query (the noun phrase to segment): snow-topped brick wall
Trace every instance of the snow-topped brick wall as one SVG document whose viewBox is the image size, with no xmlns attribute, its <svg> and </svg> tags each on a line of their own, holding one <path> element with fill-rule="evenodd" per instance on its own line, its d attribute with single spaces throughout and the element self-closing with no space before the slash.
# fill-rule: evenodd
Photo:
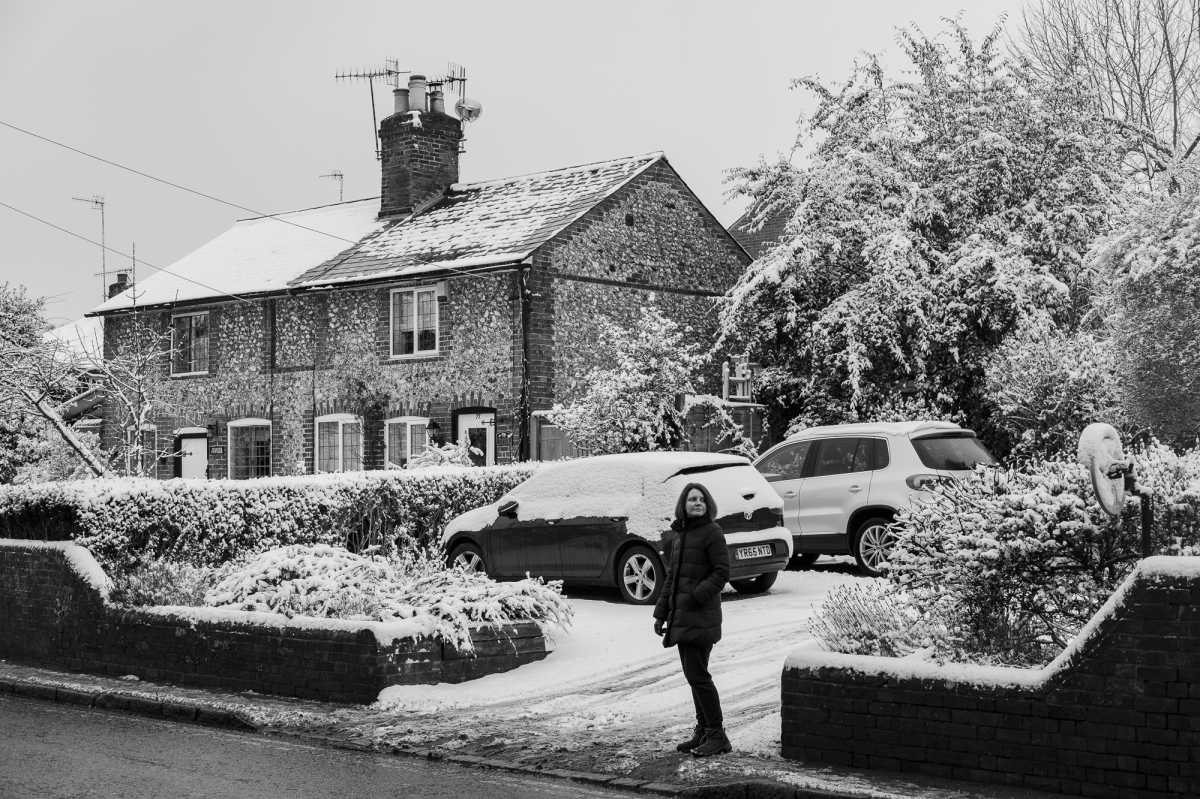
<svg viewBox="0 0 1200 799">
<path fill-rule="evenodd" d="M 546 657 L 545 638 L 536 623 L 524 623 L 493 630 L 473 629 L 474 655 L 468 655 L 436 639 L 393 638 L 387 624 L 204 608 L 120 608 L 106 603 L 106 576 L 86 549 L 70 543 L 0 539 L 0 658 L 81 672 L 115 675 L 134 674 L 146 680 L 271 693 L 340 702 L 373 702 L 382 689 L 397 684 L 456 682 L 510 669 Z"/>
<path fill-rule="evenodd" d="M 1033 670 L 932 664 L 918 660 L 838 655 L 816 651 L 796 651 L 788 660 L 782 674 L 782 755 L 789 759 L 893 771 L 906 771 L 1076 795 L 1130 799 L 1200 796 L 1200 558 L 1157 557 L 1146 559 L 1066 651 L 1045 669 Z"/>
</svg>

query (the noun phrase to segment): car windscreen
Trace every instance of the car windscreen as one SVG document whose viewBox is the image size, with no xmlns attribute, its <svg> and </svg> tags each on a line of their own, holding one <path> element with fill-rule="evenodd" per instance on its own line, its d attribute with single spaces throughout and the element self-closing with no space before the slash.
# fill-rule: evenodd
<svg viewBox="0 0 1200 799">
<path fill-rule="evenodd" d="M 912 443 L 922 463 L 928 468 L 940 470 L 964 470 L 971 469 L 978 465 L 988 465 L 995 464 L 996 460 L 973 434 L 965 432 L 926 436 L 912 439 Z"/>
<path fill-rule="evenodd" d="M 686 467 L 680 469 L 666 479 L 668 480 L 683 475 L 699 474 L 724 469 L 740 467 L 747 465 L 742 461 L 728 461 L 730 462 L 712 463 Z"/>
</svg>

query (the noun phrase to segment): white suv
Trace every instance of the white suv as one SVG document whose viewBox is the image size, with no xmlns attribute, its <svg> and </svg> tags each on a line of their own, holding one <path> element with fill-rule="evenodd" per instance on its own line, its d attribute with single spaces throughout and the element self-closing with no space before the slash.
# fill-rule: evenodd
<svg viewBox="0 0 1200 799">
<path fill-rule="evenodd" d="M 853 554 L 861 569 L 872 576 L 882 573 L 895 538 L 888 526 L 894 519 L 895 511 L 915 498 L 918 492 L 943 478 L 964 475 L 976 465 L 997 462 L 971 431 L 949 422 L 919 421 L 895 423 L 863 423 L 813 427 L 795 434 L 763 454 L 753 463 L 784 501 L 784 523 L 793 536 L 794 564 L 809 565 L 822 554 Z"/>
</svg>

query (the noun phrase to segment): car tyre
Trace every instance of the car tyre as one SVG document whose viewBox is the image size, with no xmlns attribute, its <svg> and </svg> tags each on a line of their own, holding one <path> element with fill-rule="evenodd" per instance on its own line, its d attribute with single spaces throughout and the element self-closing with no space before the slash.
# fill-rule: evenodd
<svg viewBox="0 0 1200 799">
<path fill-rule="evenodd" d="M 761 574 L 751 578 L 731 580 L 730 584 L 739 594 L 750 595 L 761 594 L 767 592 L 777 580 L 779 572 L 777 571 Z"/>
<path fill-rule="evenodd" d="M 891 528 L 892 520 L 882 517 L 871 517 L 862 522 L 858 527 L 853 537 L 851 549 L 861 571 L 869 576 L 881 576 L 887 568 L 883 565 L 889 559 L 897 537 Z"/>
<path fill-rule="evenodd" d="M 451 567 L 459 567 L 471 572 L 486 573 L 486 565 L 480 548 L 473 543 L 465 542 L 454 547 L 448 559 Z"/>
<path fill-rule="evenodd" d="M 787 568 L 791 570 L 797 570 L 805 568 L 814 564 L 821 555 L 821 553 L 805 552 L 803 553 L 798 553 L 792 556 L 788 563 Z"/>
<path fill-rule="evenodd" d="M 617 587 L 623 601 L 633 604 L 644 605 L 655 604 L 665 581 L 665 571 L 658 556 L 647 546 L 635 545 L 621 553 L 616 566 Z"/>
</svg>

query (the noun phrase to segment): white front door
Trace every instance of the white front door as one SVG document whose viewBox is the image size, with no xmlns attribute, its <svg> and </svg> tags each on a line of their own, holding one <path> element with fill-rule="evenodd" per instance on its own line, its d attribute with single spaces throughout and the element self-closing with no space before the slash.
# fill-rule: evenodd
<svg viewBox="0 0 1200 799">
<path fill-rule="evenodd" d="M 467 445 L 478 451 L 471 451 L 471 457 L 474 465 L 495 465 L 495 413 L 489 411 L 483 413 L 462 413 L 458 418 L 459 443 Z"/>
<path fill-rule="evenodd" d="M 180 459 L 180 477 L 185 478 L 207 478 L 208 456 L 207 438 L 202 436 L 189 436 L 180 439 L 179 455 Z"/>
</svg>

